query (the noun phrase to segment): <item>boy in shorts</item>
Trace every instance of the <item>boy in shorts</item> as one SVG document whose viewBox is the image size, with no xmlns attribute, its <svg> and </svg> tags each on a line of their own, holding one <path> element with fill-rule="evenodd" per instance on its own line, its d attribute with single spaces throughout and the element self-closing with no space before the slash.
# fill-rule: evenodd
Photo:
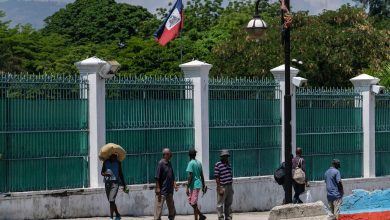
<svg viewBox="0 0 390 220">
<path fill-rule="evenodd" d="M 188 182 L 186 192 L 188 199 L 189 204 L 193 207 L 195 220 L 202 220 L 206 219 L 206 215 L 205 217 L 200 211 L 198 205 L 197 205 L 200 192 L 201 188 L 203 193 L 205 193 L 206 187 L 205 189 L 205 185 L 201 162 L 195 159 L 196 157 L 196 153 L 197 153 L 195 149 L 190 149 L 189 152 L 190 161 L 187 166 L 186 172 L 188 173 Z"/>
</svg>

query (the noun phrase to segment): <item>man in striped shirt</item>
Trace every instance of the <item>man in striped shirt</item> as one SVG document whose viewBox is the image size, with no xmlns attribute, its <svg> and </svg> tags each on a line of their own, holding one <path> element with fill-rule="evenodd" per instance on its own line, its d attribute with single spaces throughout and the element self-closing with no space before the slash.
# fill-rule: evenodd
<svg viewBox="0 0 390 220">
<path fill-rule="evenodd" d="M 229 163 L 229 159 L 230 155 L 228 150 L 222 150 L 220 156 L 221 160 L 215 164 L 214 175 L 216 180 L 217 188 L 217 211 L 219 220 L 232 220 L 232 212 L 231 207 L 233 200 L 233 195 L 234 193 L 232 185 L 233 180 L 232 171 L 231 167 Z"/>
</svg>

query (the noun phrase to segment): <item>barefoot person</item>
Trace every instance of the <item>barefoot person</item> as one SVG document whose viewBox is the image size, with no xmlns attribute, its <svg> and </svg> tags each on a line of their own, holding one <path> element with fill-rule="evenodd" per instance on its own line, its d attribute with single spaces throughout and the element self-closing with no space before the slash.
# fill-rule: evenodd
<svg viewBox="0 0 390 220">
<path fill-rule="evenodd" d="M 103 166 L 101 171 L 101 175 L 104 176 L 105 188 L 107 198 L 110 204 L 110 220 L 113 220 L 113 215 L 115 211 L 116 216 L 115 220 L 117 220 L 121 219 L 121 216 L 118 211 L 115 201 L 118 192 L 119 186 L 119 185 L 123 185 L 124 187 L 123 191 L 127 192 L 126 183 L 125 183 L 121 165 L 121 163 L 118 159 L 118 157 L 116 154 L 112 154 L 108 159 L 104 161 Z"/>
<path fill-rule="evenodd" d="M 205 185 L 203 173 L 202 166 L 201 162 L 195 159 L 196 157 L 196 153 L 197 153 L 195 149 L 190 149 L 189 152 L 190 161 L 187 166 L 186 172 L 188 173 L 188 182 L 187 186 L 186 193 L 188 197 L 189 204 L 193 207 L 195 220 L 203 220 L 207 218 L 200 212 L 198 205 L 197 205 L 200 192 L 201 188 L 204 194 L 205 192 Z"/>
<path fill-rule="evenodd" d="M 159 162 L 157 166 L 155 178 L 156 180 L 155 197 L 155 201 L 154 220 L 161 220 L 162 210 L 165 200 L 167 205 L 169 214 L 168 215 L 168 220 L 174 220 L 176 213 L 173 197 L 174 189 L 178 192 L 178 188 L 175 181 L 175 177 L 173 169 L 170 161 L 172 157 L 172 153 L 170 149 L 166 148 L 163 151 L 163 158 Z"/>
</svg>

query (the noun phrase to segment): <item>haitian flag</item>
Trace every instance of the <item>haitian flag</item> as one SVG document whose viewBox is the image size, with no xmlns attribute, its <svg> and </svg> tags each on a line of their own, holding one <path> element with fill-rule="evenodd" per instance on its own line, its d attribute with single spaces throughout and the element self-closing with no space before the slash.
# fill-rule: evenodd
<svg viewBox="0 0 390 220">
<path fill-rule="evenodd" d="M 177 1 L 174 6 L 171 10 L 167 18 L 157 31 L 153 34 L 157 42 L 163 46 L 164 46 L 178 35 L 184 23 L 183 11 L 183 7 L 182 0 L 177 0 Z"/>
</svg>

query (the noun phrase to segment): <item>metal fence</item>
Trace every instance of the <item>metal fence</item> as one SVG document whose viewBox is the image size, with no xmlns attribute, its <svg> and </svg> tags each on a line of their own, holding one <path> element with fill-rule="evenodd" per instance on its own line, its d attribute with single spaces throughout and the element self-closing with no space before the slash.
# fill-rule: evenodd
<svg viewBox="0 0 390 220">
<path fill-rule="evenodd" d="M 13 75 L 2 73 L 0 79 L 0 192 L 40 190 L 68 188 L 88 187 L 88 104 L 86 99 L 80 99 L 80 94 L 88 92 L 88 83 L 75 77 L 38 75 Z"/>
<path fill-rule="evenodd" d="M 6 192 L 88 187 L 88 82 L 77 77 L 63 76 L 0 74 L 0 179 L 0 192 Z M 154 183 L 156 165 L 162 156 L 161 152 L 163 148 L 170 147 L 175 155 L 172 160 L 177 180 L 185 180 L 187 176 L 185 169 L 188 161 L 187 150 L 194 146 L 193 85 L 189 80 L 174 78 L 170 79 L 142 78 L 114 78 L 106 82 L 106 141 L 119 144 L 125 148 L 128 154 L 123 166 L 125 177 L 128 184 Z M 214 165 L 219 159 L 220 149 L 230 149 L 234 177 L 269 175 L 279 166 L 281 150 L 281 121 L 280 108 L 281 92 L 278 84 L 271 80 L 227 79 L 209 79 L 209 100 L 210 178 L 213 178 Z M 322 89 L 297 89 L 296 95 L 297 117 L 297 146 L 302 148 L 307 162 L 307 173 L 310 180 L 321 180 L 332 159 L 337 157 L 342 163 L 341 171 L 343 178 L 362 177 L 362 152 L 363 140 L 362 117 L 362 96 L 352 89 Z M 390 159 L 390 92 L 376 96 L 376 175 L 390 175 L 390 169 L 386 162 Z"/>
<path fill-rule="evenodd" d="M 390 102 L 390 93 L 388 90 L 386 93 L 382 94 L 376 96 L 376 137 L 375 135 L 376 141 L 376 175 L 379 176 L 390 175 L 390 167 L 388 162 L 390 161 Z"/>
<path fill-rule="evenodd" d="M 231 160 L 234 176 L 239 177 L 265 175 L 271 174 L 280 164 L 281 145 L 280 144 L 281 123 L 280 110 L 280 92 L 278 84 L 274 81 L 266 80 L 230 79 L 211 79 L 209 83 L 209 119 L 210 127 L 209 131 L 210 143 L 210 178 L 214 178 L 214 165 L 219 159 L 219 151 L 222 149 L 229 149 L 231 153 Z"/>
<path fill-rule="evenodd" d="M 185 171 L 188 160 L 188 149 L 194 146 L 193 109 L 193 87 L 192 82 L 184 79 L 158 79 L 148 78 L 144 79 L 128 78 L 116 78 L 106 82 L 106 110 L 107 142 L 114 142 L 124 147 L 128 153 L 127 158 L 123 164 L 125 178 L 128 184 L 147 183 L 154 182 L 156 166 L 162 155 L 162 149 L 168 147 L 173 151 L 174 155 L 172 162 L 177 180 L 185 180 L 187 176 Z"/>
<path fill-rule="evenodd" d="M 296 95 L 297 117 L 297 147 L 303 148 L 303 153 L 306 160 L 308 176 L 310 180 L 322 180 L 325 172 L 329 167 L 332 159 L 336 158 L 340 159 L 342 164 L 341 171 L 343 178 L 362 177 L 362 148 L 363 144 L 362 117 L 362 97 L 352 89 L 326 89 L 320 88 L 318 89 L 298 89 Z"/>
</svg>

